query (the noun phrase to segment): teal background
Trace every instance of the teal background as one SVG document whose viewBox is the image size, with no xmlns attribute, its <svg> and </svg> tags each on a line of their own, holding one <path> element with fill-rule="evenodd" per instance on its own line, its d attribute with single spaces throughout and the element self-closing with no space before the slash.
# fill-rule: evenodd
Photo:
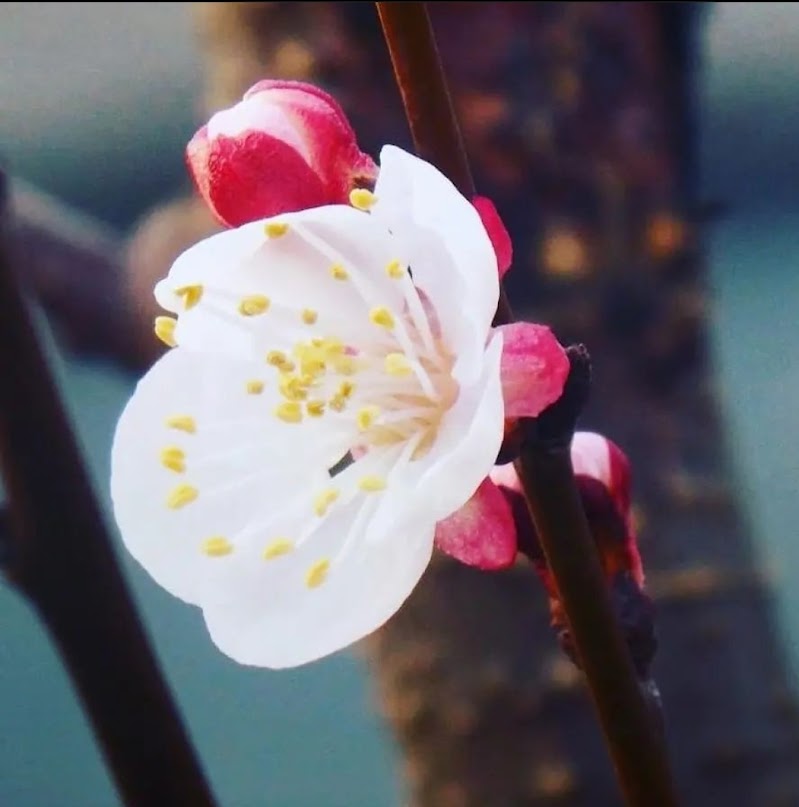
<svg viewBox="0 0 799 807">
<path fill-rule="evenodd" d="M 703 36 L 700 120 L 703 196 L 730 203 L 729 215 L 709 231 L 715 350 L 736 462 L 763 563 L 776 574 L 780 618 L 794 665 L 799 659 L 799 593 L 791 573 L 799 567 L 798 517 L 799 439 L 795 416 L 799 397 L 799 271 L 799 222 L 798 187 L 799 97 L 796 78 L 799 47 L 799 6 L 788 3 L 739 4 L 718 3 L 709 15 Z M 3 3 L 0 14 L 0 149 L 15 172 L 115 226 L 127 228 L 152 203 L 184 185 L 182 147 L 197 123 L 191 101 L 199 94 L 199 68 L 185 3 Z M 119 553 L 167 675 L 222 803 L 231 807 L 270 805 L 277 807 L 391 807 L 400 803 L 392 744 L 372 712 L 372 693 L 357 654 L 348 652 L 299 670 L 276 672 L 240 668 L 215 651 L 206 636 L 199 613 L 168 596 Z M 119 804 L 65 675 L 35 616 L 15 593 L 0 586 L 0 804 L 15 807 L 102 807 Z M 101 498 L 107 500 L 108 450 L 115 421 L 134 380 L 109 365 L 75 361 L 50 341 L 54 362 Z"/>
</svg>

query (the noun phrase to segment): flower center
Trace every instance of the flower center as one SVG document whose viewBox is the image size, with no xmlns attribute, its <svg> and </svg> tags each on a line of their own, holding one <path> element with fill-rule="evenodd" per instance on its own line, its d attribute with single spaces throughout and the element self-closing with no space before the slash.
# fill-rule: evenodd
<svg viewBox="0 0 799 807">
<path fill-rule="evenodd" d="M 434 443 L 443 417 L 457 398 L 458 386 L 451 374 L 454 358 L 440 338 L 434 337 L 425 312 L 423 325 L 409 313 L 397 314 L 382 305 L 370 310 L 370 320 L 376 327 L 374 339 L 362 345 L 346 344 L 335 336 L 316 337 L 296 342 L 290 352 L 270 351 L 266 361 L 277 371 L 277 385 L 283 399 L 274 414 L 287 423 L 301 423 L 307 419 L 325 418 L 332 428 L 343 431 L 342 438 L 352 451 L 409 443 L 410 460 L 423 457 Z"/>
</svg>

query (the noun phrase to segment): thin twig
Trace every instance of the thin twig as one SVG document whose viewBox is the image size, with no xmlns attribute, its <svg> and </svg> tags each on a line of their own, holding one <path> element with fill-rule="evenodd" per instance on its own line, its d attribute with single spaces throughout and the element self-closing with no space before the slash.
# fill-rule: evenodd
<svg viewBox="0 0 799 807">
<path fill-rule="evenodd" d="M 517 465 L 531 515 L 560 594 L 581 665 L 585 674 L 626 801 L 630 807 L 672 807 L 677 804 L 660 730 L 654 723 L 616 619 L 574 479 L 569 449 L 575 423 L 587 392 L 589 370 L 587 354 L 572 352 L 572 374 L 561 402 L 525 426 L 522 451 Z M 475 188 L 424 2 L 377 2 L 376 4 L 417 151 L 447 174 L 465 195 L 472 198 Z M 496 321 L 512 321 L 512 312 L 503 295 Z"/>
<path fill-rule="evenodd" d="M 8 492 L 9 528 L 2 555 L 3 567 L 11 581 L 28 597 L 47 626 L 78 691 L 123 798 L 130 807 L 155 804 L 212 807 L 214 800 L 140 623 L 120 571 L 94 495 L 28 313 L 7 251 L 4 178 L 0 175 L 0 332 L 0 465 Z"/>
</svg>

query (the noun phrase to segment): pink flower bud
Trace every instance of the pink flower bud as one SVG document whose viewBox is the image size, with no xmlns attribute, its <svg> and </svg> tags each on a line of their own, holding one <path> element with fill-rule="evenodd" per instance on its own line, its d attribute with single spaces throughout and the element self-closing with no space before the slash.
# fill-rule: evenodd
<svg viewBox="0 0 799 807">
<path fill-rule="evenodd" d="M 359 150 L 353 130 L 342 110 L 332 97 L 316 87 L 302 82 L 282 80 L 265 80 L 254 85 L 235 106 L 217 113 L 190 140 L 186 153 L 189 167 L 198 189 L 216 217 L 225 225 L 234 226 L 279 214 L 329 204 L 346 203 L 353 187 L 372 185 L 378 171 L 371 158 Z"/>
<path fill-rule="evenodd" d="M 639 589 L 644 585 L 644 573 L 631 514 L 630 488 L 631 484 L 629 459 L 617 445 L 602 435 L 589 432 L 576 432 L 571 445 L 571 457 L 578 489 L 599 554 L 603 569 L 609 580 L 620 572 L 628 574 Z M 521 492 L 521 484 L 512 463 L 493 468 L 490 478 L 505 494 L 513 510 L 520 545 L 533 560 L 551 596 L 557 600 L 557 591 L 541 550 Z"/>
</svg>

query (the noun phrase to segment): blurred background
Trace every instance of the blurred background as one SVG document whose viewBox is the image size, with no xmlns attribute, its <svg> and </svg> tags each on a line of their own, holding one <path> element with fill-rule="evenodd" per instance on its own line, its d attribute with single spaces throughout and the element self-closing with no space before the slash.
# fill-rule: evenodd
<svg viewBox="0 0 799 807">
<path fill-rule="evenodd" d="M 799 661 L 799 590 L 792 577 L 799 564 L 797 539 L 799 455 L 796 403 L 799 399 L 799 271 L 798 147 L 799 139 L 799 5 L 788 3 L 717 3 L 709 7 L 700 30 L 699 114 L 701 198 L 724 202 L 726 213 L 709 231 L 713 350 L 737 472 L 763 565 L 774 575 L 781 628 L 793 671 Z M 182 148 L 201 120 L 201 69 L 188 3 L 1 3 L 0 8 L 0 151 L 12 172 L 120 231 L 129 231 L 153 204 L 188 188 Z M 160 658 L 221 802 L 228 805 L 369 807 L 402 803 L 393 741 L 374 715 L 368 679 L 357 653 L 344 653 L 301 670 L 274 672 L 239 668 L 220 655 L 209 642 L 199 613 L 168 596 L 119 553 Z M 104 807 L 118 802 L 60 663 L 31 611 L 12 590 L 0 587 L 0 804 L 18 807 Z M 54 362 L 100 494 L 106 501 L 109 445 L 115 422 L 135 379 L 108 362 L 79 360 L 51 339 Z"/>
</svg>

